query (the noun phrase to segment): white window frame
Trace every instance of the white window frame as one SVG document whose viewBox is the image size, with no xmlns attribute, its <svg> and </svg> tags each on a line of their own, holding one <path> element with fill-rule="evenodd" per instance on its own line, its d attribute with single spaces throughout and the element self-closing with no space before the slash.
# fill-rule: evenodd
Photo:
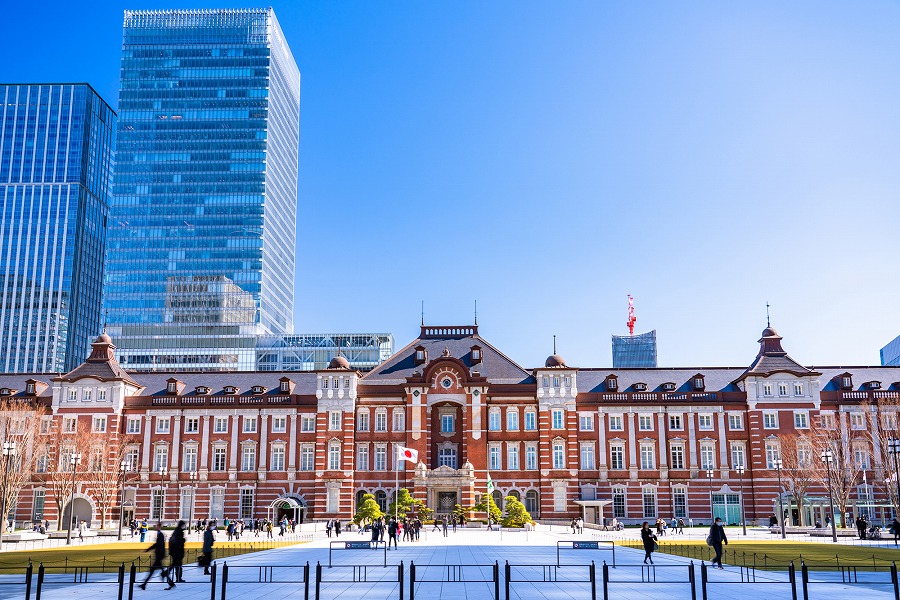
<svg viewBox="0 0 900 600">
<path fill-rule="evenodd" d="M 794 411 L 794 425 L 795 429 L 809 429 L 809 415 L 808 411 Z"/>
<path fill-rule="evenodd" d="M 698 431 L 710 431 L 714 430 L 713 421 L 713 415 L 710 413 L 699 413 L 698 416 Z"/>
<path fill-rule="evenodd" d="M 683 416 L 680 414 L 670 414 L 668 422 L 669 422 L 669 431 L 684 431 L 684 425 Z"/>
<path fill-rule="evenodd" d="M 524 430 L 529 431 L 533 431 L 537 430 L 537 418 L 535 410 L 526 410 L 524 413 Z"/>
<path fill-rule="evenodd" d="M 281 415 L 273 415 L 272 420 L 272 427 L 271 429 L 272 433 L 286 433 L 287 429 L 287 416 Z"/>
<path fill-rule="evenodd" d="M 555 408 L 551 410 L 551 429 L 556 430 L 561 430 L 565 428 L 565 414 L 563 408 Z"/>
<path fill-rule="evenodd" d="M 591 413 L 581 413 L 579 416 L 579 431 L 594 431 L 594 415 Z"/>
<path fill-rule="evenodd" d="M 624 431 L 624 419 L 622 414 L 609 414 L 609 431 Z"/>
<path fill-rule="evenodd" d="M 218 434 L 228 434 L 228 426 L 229 416 L 214 416 L 213 433 Z"/>
<path fill-rule="evenodd" d="M 654 444 L 650 443 L 640 443 L 640 470 L 655 470 L 656 466 L 656 449 Z"/>
<path fill-rule="evenodd" d="M 252 434 L 257 433 L 258 427 L 258 420 L 256 416 L 248 417 L 245 416 L 242 420 L 243 422 L 242 427 L 243 433 L 247 433 Z"/>
<path fill-rule="evenodd" d="M 639 431 L 654 431 L 653 414 L 639 413 L 638 416 Z"/>
<path fill-rule="evenodd" d="M 141 418 L 138 416 L 128 416 L 126 423 L 126 434 L 141 434 Z"/>
<path fill-rule="evenodd" d="M 189 416 L 185 418 L 185 434 L 199 433 L 200 418 L 198 417 Z"/>
<path fill-rule="evenodd" d="M 160 434 L 169 434 L 171 431 L 171 417 L 156 417 L 155 433 Z"/>
<path fill-rule="evenodd" d="M 743 420 L 743 415 L 739 413 L 729 413 L 728 417 L 729 429 L 731 431 L 741 431 L 744 429 Z"/>
<path fill-rule="evenodd" d="M 763 411 L 763 429 L 778 429 L 778 411 L 770 411 L 766 410 L 768 411 Z"/>
</svg>

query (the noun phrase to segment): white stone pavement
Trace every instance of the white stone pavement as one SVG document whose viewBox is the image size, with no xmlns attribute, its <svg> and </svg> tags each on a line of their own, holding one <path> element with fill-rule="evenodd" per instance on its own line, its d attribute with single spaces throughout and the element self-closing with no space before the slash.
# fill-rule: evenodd
<svg viewBox="0 0 900 600">
<path fill-rule="evenodd" d="M 602 599 L 602 562 L 613 562 L 610 550 L 561 550 L 562 568 L 549 568 L 557 561 L 557 542 L 594 541 L 609 537 L 637 537 L 635 532 L 574 535 L 565 527 L 541 528 L 535 532 L 495 532 L 462 529 L 445 537 L 429 530 L 419 543 L 404 543 L 387 553 L 388 568 L 383 568 L 385 553 L 379 550 L 333 550 L 331 570 L 328 566 L 329 542 L 363 541 L 369 538 L 352 532 L 333 539 L 317 536 L 312 543 L 260 552 L 227 559 L 229 570 L 227 598 L 279 600 L 304 598 L 304 585 L 295 582 L 302 577 L 302 564 L 310 562 L 310 578 L 314 581 L 316 561 L 323 563 L 321 598 L 383 600 L 400 598 L 397 563 L 404 561 L 404 600 L 410 598 L 409 581 L 410 561 L 416 562 L 418 579 L 491 579 L 493 562 L 498 561 L 500 576 L 500 598 L 505 598 L 504 564 L 545 566 L 512 567 L 512 579 L 538 579 L 531 583 L 515 581 L 510 585 L 510 598 L 564 600 L 591 597 L 589 584 L 565 581 L 588 578 L 586 563 L 596 562 L 597 597 Z M 656 553 L 654 569 L 643 569 L 641 551 L 616 547 L 617 568 L 610 568 L 609 598 L 630 599 L 691 598 L 691 587 L 688 581 L 690 559 Z M 755 583 L 740 582 L 743 574 L 739 568 L 726 565 L 725 570 L 709 570 L 709 598 L 717 600 L 744 600 L 749 597 L 765 597 L 769 600 L 790 599 L 792 592 L 785 573 L 755 572 Z M 860 575 L 860 582 L 867 579 L 871 582 L 843 586 L 837 573 L 812 572 L 808 598 L 844 598 L 852 594 L 855 600 L 887 600 L 893 597 L 893 585 L 880 585 L 873 582 L 890 583 L 890 573 L 885 571 L 874 575 Z M 181 599 L 210 600 L 210 584 L 195 564 L 184 569 L 187 582 L 167 591 L 157 577 L 145 591 L 135 588 L 135 600 Z M 73 584 L 71 573 L 66 580 L 45 586 L 41 599 L 80 598 L 116 598 L 117 590 L 113 575 L 89 576 L 89 583 Z M 492 582 L 424 582 L 416 584 L 415 597 L 425 600 L 494 597 Z M 0 598 L 25 598 L 20 588 L 0 588 Z M 225 561 L 218 561 L 216 600 L 221 598 L 222 569 Z M 695 564 L 696 594 L 701 599 L 700 564 Z M 424 565 L 479 565 L 459 569 Z M 797 597 L 803 598 L 798 567 Z M 697 529 L 689 536 L 695 538 L 706 533 Z M 308 597 L 316 598 L 313 582 Z M 556 582 L 541 582 L 545 575 Z M 261 575 L 272 582 L 260 583 Z M 59 581 L 61 575 L 46 579 Z"/>
</svg>

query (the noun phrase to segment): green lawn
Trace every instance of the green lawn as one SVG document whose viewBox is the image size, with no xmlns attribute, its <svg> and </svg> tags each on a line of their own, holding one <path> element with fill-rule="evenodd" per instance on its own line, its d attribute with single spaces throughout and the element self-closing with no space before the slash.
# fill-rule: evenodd
<svg viewBox="0 0 900 600">
<path fill-rule="evenodd" d="M 748 541 L 736 540 L 727 545 L 723 562 L 727 564 L 754 566 L 759 568 L 774 567 L 783 567 L 793 560 L 798 568 L 802 559 L 809 567 L 824 568 L 836 568 L 840 566 L 887 566 L 894 561 L 900 561 L 900 550 L 895 549 L 859 546 L 847 546 L 838 544 L 773 540 L 769 541 Z M 659 552 L 687 557 L 708 562 L 714 555 L 714 550 L 702 541 L 691 541 L 677 542 L 664 540 L 659 542 Z M 628 547 L 642 549 L 641 541 L 636 540 L 618 544 Z"/>
<path fill-rule="evenodd" d="M 127 569 L 133 561 L 139 569 L 147 567 L 152 559 L 151 553 L 144 551 L 150 547 L 149 543 L 112 543 L 87 546 L 13 551 L 0 553 L 0 567 L 26 567 L 30 560 L 36 567 L 41 563 L 48 567 L 88 566 L 108 572 L 115 571 L 123 561 Z M 227 557 L 279 547 L 288 546 L 304 542 L 216 542 L 214 549 L 214 560 L 220 560 Z M 185 564 L 196 563 L 202 544 L 198 542 L 186 542 Z"/>
</svg>

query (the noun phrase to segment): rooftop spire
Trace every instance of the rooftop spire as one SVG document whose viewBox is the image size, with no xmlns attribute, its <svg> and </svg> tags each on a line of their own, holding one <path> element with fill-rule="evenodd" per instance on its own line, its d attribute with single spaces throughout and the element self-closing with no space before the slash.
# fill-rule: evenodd
<svg viewBox="0 0 900 600">
<path fill-rule="evenodd" d="M 767 328 L 771 328 L 770 320 L 769 306 L 770 307 L 768 300 L 766 303 L 767 327 Z"/>
<path fill-rule="evenodd" d="M 554 333 L 553 338 L 553 352 L 554 356 L 557 352 L 556 349 L 556 336 Z"/>
</svg>

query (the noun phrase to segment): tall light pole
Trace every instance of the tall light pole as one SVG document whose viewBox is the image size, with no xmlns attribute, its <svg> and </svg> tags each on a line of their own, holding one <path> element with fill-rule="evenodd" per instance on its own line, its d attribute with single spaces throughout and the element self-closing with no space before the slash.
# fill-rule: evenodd
<svg viewBox="0 0 900 600">
<path fill-rule="evenodd" d="M 2 508 L 0 508 L 0 514 L 2 514 L 3 522 L 0 526 L 0 544 L 2 544 L 2 534 L 5 530 L 8 522 L 7 511 L 8 475 L 12 458 L 16 453 L 16 442 L 12 441 L 7 441 L 2 443 L 2 454 L 5 460 L 4 478 L 2 492 Z"/>
<path fill-rule="evenodd" d="M 739 474 L 740 484 L 740 498 L 741 516 L 741 520 L 743 528 L 743 535 L 746 537 L 747 533 L 744 508 L 743 485 L 742 480 L 745 469 L 744 465 L 741 464 L 735 467 L 735 471 Z"/>
<path fill-rule="evenodd" d="M 714 522 L 715 518 L 714 514 L 712 498 L 713 484 L 712 480 L 715 474 L 713 469 L 709 468 L 705 470 L 708 478 L 709 484 L 710 501 L 711 515 L 711 523 Z"/>
<path fill-rule="evenodd" d="M 82 457 L 81 453 L 73 452 L 70 456 L 70 464 L 72 468 L 72 479 L 71 492 L 69 506 L 69 517 L 67 525 L 67 533 L 66 544 L 71 545 L 72 521 L 75 515 L 74 514 L 74 500 L 76 477 L 76 472 L 77 466 L 80 462 Z"/>
<path fill-rule="evenodd" d="M 198 474 L 195 470 L 188 473 L 192 488 L 191 493 L 191 502 L 189 518 L 189 522 L 188 531 L 190 531 L 194 520 L 195 499 L 197 491 L 197 487 L 195 483 L 198 478 Z"/>
<path fill-rule="evenodd" d="M 888 451 L 893 456 L 897 489 L 897 500 L 899 506 L 900 504 L 900 439 L 892 438 L 888 442 Z"/>
<path fill-rule="evenodd" d="M 166 497 L 165 490 L 164 484 L 165 486 L 164 480 L 169 470 L 163 465 L 159 466 L 158 474 L 160 475 L 160 479 L 161 497 L 159 518 L 158 520 L 161 524 L 164 520 L 165 508 Z"/>
<path fill-rule="evenodd" d="M 779 456 L 773 462 L 773 466 L 776 468 L 778 477 L 778 488 L 779 510 L 779 518 L 781 525 L 781 535 L 782 539 L 786 539 L 785 524 L 785 519 L 783 505 L 783 491 L 781 477 L 781 470 L 783 466 L 783 463 Z"/>
<path fill-rule="evenodd" d="M 118 540 L 122 541 L 122 529 L 124 525 L 124 490 L 125 476 L 127 471 L 130 467 L 130 462 L 126 460 L 121 460 L 119 468 L 119 472 L 121 480 L 120 485 L 120 514 L 118 536 Z"/>
<path fill-rule="evenodd" d="M 836 516 L 834 510 L 834 505 L 831 478 L 831 465 L 835 459 L 832 451 L 829 447 L 821 452 L 821 459 L 826 468 L 831 518 L 832 538 L 834 543 L 837 543 L 836 526 Z"/>
</svg>

